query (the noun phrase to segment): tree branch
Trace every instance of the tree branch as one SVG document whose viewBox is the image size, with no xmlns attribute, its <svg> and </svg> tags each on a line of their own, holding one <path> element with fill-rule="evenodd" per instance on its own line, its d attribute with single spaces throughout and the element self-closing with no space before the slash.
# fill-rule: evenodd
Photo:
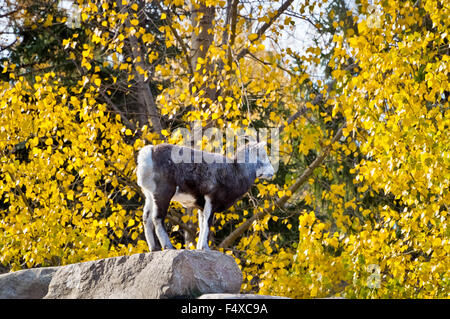
<svg viewBox="0 0 450 319">
<path fill-rule="evenodd" d="M 187 65 L 189 69 L 190 75 L 193 76 L 194 74 L 194 70 L 193 70 L 187 45 L 184 42 L 176 30 L 172 25 L 172 14 L 169 10 L 165 10 L 158 1 L 156 3 L 159 9 L 167 15 L 168 19 L 168 23 L 166 24 L 170 29 L 173 34 L 180 45 L 182 49 Z"/>
<path fill-rule="evenodd" d="M 112 109 L 120 115 L 122 120 L 128 128 L 135 130 L 135 126 L 129 121 L 125 115 L 112 101 L 103 91 L 99 91 L 104 100 L 105 100 Z"/>
<path fill-rule="evenodd" d="M 293 122 L 298 118 L 304 115 L 308 110 L 306 106 L 302 106 L 297 112 L 290 116 L 286 122 L 286 124 L 284 123 L 281 125 L 280 125 L 278 129 L 280 134 L 284 129 L 285 127 L 289 125 Z"/>
<path fill-rule="evenodd" d="M 280 7 L 277 11 L 276 14 L 271 17 L 268 22 L 265 23 L 256 31 L 257 37 L 250 42 L 253 43 L 261 38 L 261 37 L 272 25 L 279 17 L 283 12 L 287 10 L 294 0 L 286 0 Z M 243 57 L 250 52 L 248 48 L 243 48 L 237 55 L 237 60 L 238 60 Z"/>
</svg>

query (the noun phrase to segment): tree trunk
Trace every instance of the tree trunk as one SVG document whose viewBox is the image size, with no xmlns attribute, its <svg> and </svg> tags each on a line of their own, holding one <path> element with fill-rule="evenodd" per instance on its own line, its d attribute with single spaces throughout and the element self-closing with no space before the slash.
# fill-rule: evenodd
<svg viewBox="0 0 450 319">
<path fill-rule="evenodd" d="M 205 95 L 203 96 L 210 99 L 209 103 L 213 102 L 215 98 L 216 89 L 209 88 L 210 75 L 213 69 L 212 65 L 205 60 L 207 53 L 214 39 L 213 27 L 213 23 L 215 16 L 215 6 L 207 6 L 202 2 L 191 1 L 191 22 L 193 27 L 193 31 L 191 37 L 191 48 L 192 52 L 191 61 L 191 66 L 194 71 L 194 76 L 196 81 L 200 82 L 200 87 L 197 87 L 197 92 L 204 90 Z M 208 80 L 204 81 L 203 79 L 206 74 Z M 200 61 L 201 64 L 198 70 L 197 65 Z"/>
<path fill-rule="evenodd" d="M 155 100 L 149 86 L 148 81 L 142 73 L 137 70 L 149 70 L 143 51 L 142 47 L 135 35 L 129 37 L 130 50 L 133 57 L 135 68 L 135 76 L 137 83 L 137 89 L 136 94 L 138 97 L 138 101 L 142 106 L 142 110 L 146 114 L 145 118 L 149 118 L 149 121 L 152 126 L 154 132 L 158 133 L 162 139 L 164 137 L 161 133 L 162 127 L 160 114 L 155 102 Z M 128 18 L 125 23 L 127 28 L 133 27 Z M 124 7 L 121 1 L 117 1 L 119 7 L 122 11 Z M 147 123 L 147 121 L 144 123 L 140 123 L 141 127 Z M 144 116 L 140 118 L 144 121 Z"/>
</svg>

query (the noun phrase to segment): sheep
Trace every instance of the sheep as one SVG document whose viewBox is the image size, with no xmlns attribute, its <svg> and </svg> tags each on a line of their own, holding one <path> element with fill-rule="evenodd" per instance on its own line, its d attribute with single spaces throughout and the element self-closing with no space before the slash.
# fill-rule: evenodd
<svg viewBox="0 0 450 319">
<path fill-rule="evenodd" d="M 265 142 L 251 142 L 237 149 L 234 159 L 219 154 L 202 151 L 183 146 L 168 144 L 148 145 L 140 149 L 137 160 L 137 182 L 146 197 L 143 212 L 144 232 L 150 251 L 174 248 L 164 227 L 164 220 L 171 200 L 176 201 L 186 208 L 191 209 L 195 208 L 199 209 L 198 216 L 200 231 L 196 249 L 209 249 L 208 242 L 209 229 L 212 223 L 214 213 L 222 212 L 230 207 L 251 188 L 256 178 L 271 179 L 275 172 L 265 150 Z M 183 161 L 179 160 L 182 153 Z"/>
</svg>

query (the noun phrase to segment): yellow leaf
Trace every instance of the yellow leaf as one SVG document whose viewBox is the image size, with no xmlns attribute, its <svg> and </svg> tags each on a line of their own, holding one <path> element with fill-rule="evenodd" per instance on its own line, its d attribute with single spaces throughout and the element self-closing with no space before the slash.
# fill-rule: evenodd
<svg viewBox="0 0 450 319">
<path fill-rule="evenodd" d="M 183 223 L 187 223 L 189 220 L 189 216 L 187 215 L 183 215 L 181 218 Z"/>
<path fill-rule="evenodd" d="M 165 136 L 168 136 L 169 134 L 169 132 L 167 130 L 163 129 L 162 131 L 161 129 L 161 134 Z"/>
<path fill-rule="evenodd" d="M 47 146 L 51 146 L 53 143 L 53 139 L 51 138 L 47 138 L 45 142 L 45 143 Z"/>
<path fill-rule="evenodd" d="M 42 25 L 45 27 L 51 26 L 52 24 L 53 19 L 53 15 L 49 14 L 48 14 L 47 18 L 44 24 Z"/>
<path fill-rule="evenodd" d="M 250 41 L 253 41 L 257 39 L 258 38 L 258 34 L 257 33 L 253 33 L 249 35 L 248 38 Z"/>
</svg>

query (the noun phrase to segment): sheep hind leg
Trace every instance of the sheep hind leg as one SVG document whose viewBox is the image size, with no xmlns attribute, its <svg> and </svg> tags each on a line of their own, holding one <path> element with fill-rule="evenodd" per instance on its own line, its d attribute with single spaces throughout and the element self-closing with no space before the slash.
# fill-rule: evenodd
<svg viewBox="0 0 450 319">
<path fill-rule="evenodd" d="M 164 226 L 164 220 L 167 214 L 167 211 L 169 206 L 169 202 L 165 203 L 158 203 L 156 200 L 154 203 L 154 208 L 152 214 L 152 219 L 156 234 L 163 249 L 174 249 L 173 245 L 171 244 L 170 239 Z"/>
<path fill-rule="evenodd" d="M 153 206 L 154 201 L 152 195 L 149 193 L 147 193 L 146 196 L 144 208 L 143 212 L 144 232 L 147 243 L 149 247 L 150 251 L 161 251 L 161 246 L 155 232 L 155 228 L 153 224 L 152 217 Z"/>
</svg>

